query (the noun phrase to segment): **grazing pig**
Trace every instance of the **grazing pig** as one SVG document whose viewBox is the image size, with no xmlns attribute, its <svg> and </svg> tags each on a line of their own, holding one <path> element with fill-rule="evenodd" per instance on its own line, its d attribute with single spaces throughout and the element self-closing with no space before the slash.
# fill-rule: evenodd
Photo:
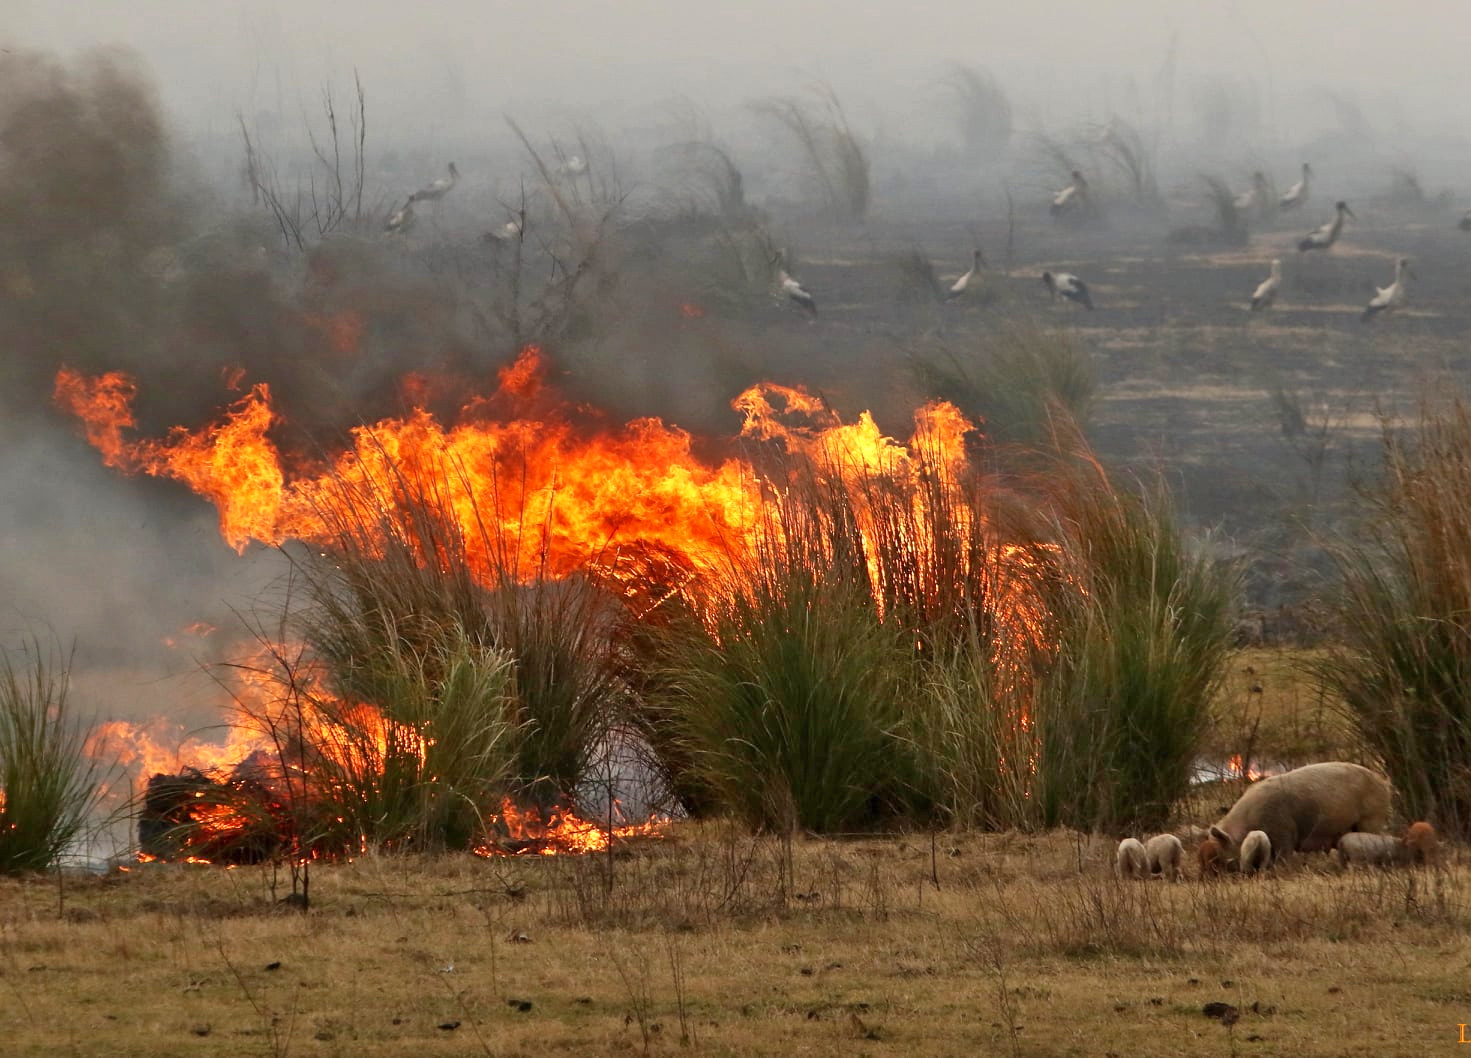
<svg viewBox="0 0 1471 1058">
<path fill-rule="evenodd" d="M 1340 838 L 1337 845 L 1340 860 L 1345 867 L 1363 864 L 1386 867 L 1409 862 L 1410 854 L 1404 841 L 1391 835 L 1372 833 L 1347 833 Z"/>
<path fill-rule="evenodd" d="M 1411 824 L 1403 841 L 1412 863 L 1426 865 L 1436 865 L 1439 861 L 1439 844 L 1437 832 L 1431 823 L 1418 821 Z"/>
<path fill-rule="evenodd" d="M 1252 784 L 1210 832 L 1228 864 L 1239 860 L 1239 845 L 1252 830 L 1264 831 L 1275 859 L 1299 851 L 1327 851 L 1333 849 L 1341 836 L 1353 831 L 1381 831 L 1388 822 L 1392 789 L 1387 780 L 1362 766 L 1346 762 L 1327 762 L 1305 766 Z"/>
<path fill-rule="evenodd" d="M 1270 838 L 1263 830 L 1253 830 L 1241 841 L 1240 854 L 1240 868 L 1243 873 L 1252 874 L 1263 870 L 1271 864 L 1273 853 Z"/>
<path fill-rule="evenodd" d="M 1144 845 L 1135 838 L 1130 837 L 1122 840 L 1117 848 L 1115 867 L 1117 876 L 1122 879 L 1129 878 L 1146 878 L 1148 871 L 1148 861 Z"/>
<path fill-rule="evenodd" d="M 1176 881 L 1181 878 L 1184 853 L 1182 842 L 1175 834 L 1159 834 L 1144 844 L 1149 875 L 1160 875 Z"/>
<path fill-rule="evenodd" d="M 1222 847 L 1218 842 L 1211 838 L 1207 838 L 1199 844 L 1197 851 L 1197 861 L 1201 880 L 1219 876 L 1224 868 L 1224 859 Z"/>
</svg>

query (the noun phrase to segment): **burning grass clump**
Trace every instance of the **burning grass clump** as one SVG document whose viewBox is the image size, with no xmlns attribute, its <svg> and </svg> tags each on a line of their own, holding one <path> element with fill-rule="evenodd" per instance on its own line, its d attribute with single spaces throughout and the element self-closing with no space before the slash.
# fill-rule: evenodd
<svg viewBox="0 0 1471 1058">
<path fill-rule="evenodd" d="M 1342 592 L 1334 604 L 1338 641 L 1316 667 L 1318 674 L 1343 702 L 1357 732 L 1382 762 L 1410 819 L 1427 819 L 1464 835 L 1471 831 L 1471 687 L 1471 489 L 1471 411 L 1459 397 L 1442 407 L 1423 407 L 1416 428 L 1405 437 L 1385 431 L 1385 474 L 1382 483 L 1367 493 L 1368 515 L 1359 535 L 1339 542 L 1333 550 L 1342 578 Z"/>
<path fill-rule="evenodd" d="M 55 864 L 83 833 L 99 800 L 105 766 L 85 752 L 91 731 L 73 712 L 68 700 L 70 657 L 34 638 L 19 650 L 0 651 L 0 875 L 42 870 Z"/>
<path fill-rule="evenodd" d="M 673 787 L 699 789 L 709 804 L 760 826 L 830 832 L 867 829 L 932 818 L 1013 826 L 1026 823 L 1022 686 L 1030 686 L 1047 618 L 1032 606 L 1041 596 L 1035 581 L 1056 571 L 1046 545 L 1027 538 L 1005 491 L 962 470 L 964 442 L 955 410 L 937 406 L 924 415 L 909 447 L 838 459 L 784 450 L 761 464 L 771 493 L 757 546 L 714 584 L 698 586 L 685 601 L 690 617 L 651 639 L 662 677 L 650 683 L 655 713 L 674 736 Z"/>
<path fill-rule="evenodd" d="M 1049 608 L 1057 629 L 1056 653 L 1037 688 L 1035 713 L 1040 752 L 1036 791 L 1046 825 L 1161 829 L 1189 786 L 1192 765 L 1208 725 L 1211 700 L 1225 673 L 1234 635 L 1235 572 L 1189 546 L 1162 491 L 1135 494 L 1115 488 L 1095 462 L 1080 460 L 1076 469 L 1062 470 L 1052 515 L 1067 588 L 1053 594 Z"/>
<path fill-rule="evenodd" d="M 306 650 L 295 656 L 276 646 L 263 673 L 273 692 L 264 705 L 248 705 L 254 723 L 268 733 L 281 757 L 282 781 L 298 804 L 299 841 L 341 853 L 361 847 L 465 848 L 485 835 L 486 821 L 508 797 L 535 809 L 569 805 L 605 738 L 619 685 L 611 661 L 613 605 L 599 588 L 579 579 L 554 580 L 542 569 L 524 583 L 515 579 L 514 547 L 500 538 L 468 541 L 453 510 L 455 502 L 474 502 L 448 467 L 390 467 L 384 477 L 363 482 L 334 481 L 319 504 L 329 540 L 324 545 L 292 555 L 307 601 L 291 613 Z M 486 510 L 473 519 L 480 526 L 503 524 Z"/>
</svg>

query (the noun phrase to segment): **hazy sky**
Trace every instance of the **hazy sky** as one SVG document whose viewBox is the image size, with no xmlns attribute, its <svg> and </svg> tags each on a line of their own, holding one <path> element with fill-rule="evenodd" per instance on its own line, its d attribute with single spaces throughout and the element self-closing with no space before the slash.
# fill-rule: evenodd
<svg viewBox="0 0 1471 1058">
<path fill-rule="evenodd" d="M 1049 120 L 1083 102 L 1122 106 L 1101 83 L 1152 85 L 1178 32 L 1176 83 L 1183 94 L 1202 76 L 1233 72 L 1265 86 L 1270 72 L 1279 107 L 1291 108 L 1304 86 L 1352 92 L 1369 106 L 1393 96 L 1424 127 L 1450 121 L 1471 87 L 1464 53 L 1471 13 L 1464 0 L 1422 0 L 1400 11 L 1360 0 L 1229 0 L 1206 3 L 1140 0 L 1043 5 L 978 1 L 927 5 L 880 0 L 743 0 L 738 4 L 675 0 L 537 0 L 406 4 L 399 0 L 202 3 L 194 1 L 9 0 L 0 39 L 62 51 L 111 42 L 136 48 L 152 66 L 171 113 L 194 128 L 229 121 L 235 110 L 267 107 L 278 92 L 311 96 L 322 82 L 360 68 L 381 115 L 473 123 L 482 115 L 544 102 L 607 111 L 610 104 L 651 104 L 681 94 L 715 106 L 793 89 L 818 76 L 829 80 L 853 103 L 877 111 L 913 106 L 947 60 L 984 64 Z"/>
</svg>

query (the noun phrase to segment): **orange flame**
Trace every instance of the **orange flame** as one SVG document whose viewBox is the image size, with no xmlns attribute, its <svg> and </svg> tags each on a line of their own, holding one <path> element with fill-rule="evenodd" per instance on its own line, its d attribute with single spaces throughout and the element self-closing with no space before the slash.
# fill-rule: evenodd
<svg viewBox="0 0 1471 1058">
<path fill-rule="evenodd" d="M 562 807 L 552 808 L 544 815 L 535 808 L 521 808 L 508 799 L 502 802 L 500 813 L 491 819 L 492 827 L 499 823 L 509 834 L 508 842 L 498 844 L 481 844 L 472 850 L 475 855 L 483 857 L 533 854 L 544 855 L 575 854 L 605 851 L 613 841 L 639 837 L 658 837 L 666 834 L 671 822 L 667 817 L 655 816 L 641 823 L 623 822 L 620 805 L 614 801 L 614 819 L 611 826 L 582 819 L 569 809 Z"/>
</svg>

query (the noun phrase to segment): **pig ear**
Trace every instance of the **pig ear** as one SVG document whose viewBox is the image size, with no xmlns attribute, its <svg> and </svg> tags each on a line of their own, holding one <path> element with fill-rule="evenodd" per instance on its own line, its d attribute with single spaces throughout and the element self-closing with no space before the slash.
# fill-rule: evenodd
<svg viewBox="0 0 1471 1058">
<path fill-rule="evenodd" d="M 1233 842 L 1229 835 L 1222 831 L 1218 826 L 1212 825 L 1209 829 L 1210 836 L 1220 844 L 1224 849 L 1228 850 L 1233 847 Z"/>
</svg>

